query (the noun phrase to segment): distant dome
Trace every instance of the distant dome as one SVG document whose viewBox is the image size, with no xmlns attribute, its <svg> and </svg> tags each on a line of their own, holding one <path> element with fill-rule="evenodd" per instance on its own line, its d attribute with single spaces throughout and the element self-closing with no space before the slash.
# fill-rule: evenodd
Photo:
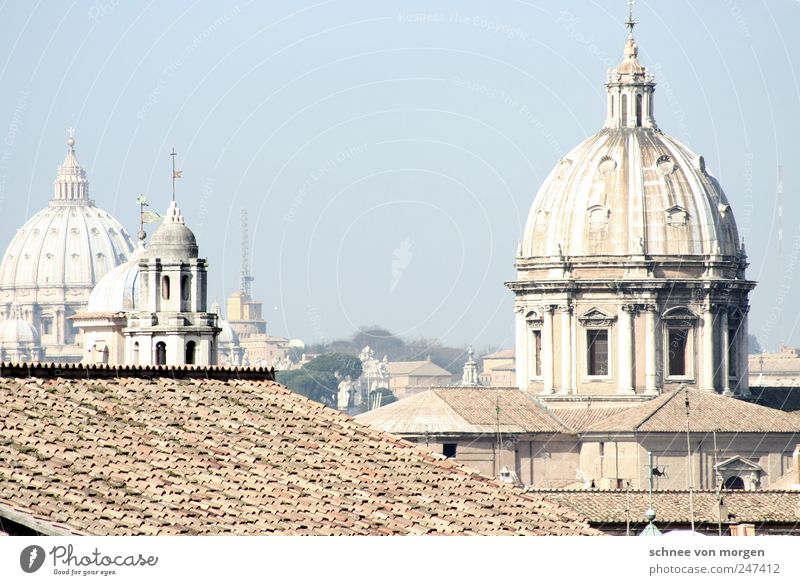
<svg viewBox="0 0 800 585">
<path fill-rule="evenodd" d="M 16 346 L 38 346 L 40 342 L 39 335 L 31 325 L 23 319 L 19 318 L 13 318 L 0 322 L 0 345 L 4 348 Z"/>
<path fill-rule="evenodd" d="M 219 318 L 217 324 L 221 330 L 217 337 L 219 345 L 239 345 L 239 339 L 238 335 L 227 321 Z"/>
<path fill-rule="evenodd" d="M 91 293 L 86 312 L 115 312 L 132 310 L 137 308 L 137 304 L 140 285 L 139 272 L 140 274 L 139 262 L 145 254 L 145 247 L 140 247 L 133 254 L 127 262 L 116 267 L 100 280 Z"/>
<path fill-rule="evenodd" d="M 88 183 L 85 172 L 78 162 L 73 146 L 70 144 L 64 164 L 60 166 L 54 189 L 54 196 L 47 207 L 34 215 L 16 233 L 6 250 L 0 265 L 0 290 L 12 293 L 3 295 L 3 301 L 16 301 L 13 291 L 34 287 L 90 287 L 118 264 L 126 261 L 133 250 L 131 239 L 120 223 L 105 211 L 96 207 L 88 197 Z"/>
<path fill-rule="evenodd" d="M 147 258 L 159 258 L 171 260 L 185 260 L 198 258 L 198 247 L 194 233 L 186 226 L 183 216 L 173 200 L 161 224 L 155 232 L 150 241 L 147 254 Z"/>
</svg>

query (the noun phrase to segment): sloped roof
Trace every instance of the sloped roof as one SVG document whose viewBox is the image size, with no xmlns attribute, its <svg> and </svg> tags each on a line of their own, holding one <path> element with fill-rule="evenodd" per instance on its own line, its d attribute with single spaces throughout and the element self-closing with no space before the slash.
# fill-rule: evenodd
<svg viewBox="0 0 800 585">
<path fill-rule="evenodd" d="M 207 379 L 203 377 L 125 377 L 114 378 L 0 378 L 0 520 L 10 514 L 49 527 L 48 533 L 70 532 L 102 535 L 155 534 L 594 534 L 577 514 L 549 501 L 471 471 L 395 437 L 371 429 L 342 414 L 292 392 L 268 380 Z"/>
<path fill-rule="evenodd" d="M 757 405 L 732 397 L 727 397 L 711 392 L 690 389 L 688 393 L 690 406 L 690 429 L 694 432 L 767 432 L 800 433 L 800 415 L 785 412 Z M 681 389 L 664 394 L 639 406 L 631 407 L 585 428 L 585 432 L 678 432 L 686 430 L 685 392 Z"/>
<path fill-rule="evenodd" d="M 565 490 L 527 489 L 526 493 L 534 493 L 571 508 L 588 519 L 594 525 L 605 523 L 625 523 L 628 516 L 632 522 L 645 523 L 644 513 L 648 506 L 648 494 L 646 490 Z M 725 490 L 721 492 L 724 507 L 723 524 L 746 522 L 759 524 L 765 522 L 800 523 L 800 491 L 784 491 L 762 490 L 755 491 L 735 490 Z M 691 521 L 688 490 L 654 490 L 653 495 L 653 505 L 657 514 L 655 522 L 659 528 L 663 528 L 663 523 L 687 523 Z M 719 511 L 717 495 L 714 490 L 695 490 L 693 494 L 694 517 L 696 522 L 714 524 L 718 523 Z"/>
<path fill-rule="evenodd" d="M 619 406 L 615 407 L 601 406 L 597 406 L 593 403 L 587 403 L 587 405 L 574 408 L 550 408 L 549 411 L 567 426 L 575 431 L 580 432 L 616 414 L 629 410 L 631 406 Z"/>
<path fill-rule="evenodd" d="M 452 377 L 452 373 L 432 362 L 427 360 L 422 360 L 418 361 L 407 361 L 387 362 L 388 371 L 390 375 L 405 375 L 426 376 L 443 376 Z"/>
<path fill-rule="evenodd" d="M 428 390 L 383 407 L 357 416 L 356 420 L 387 432 L 398 434 L 451 433 L 495 433 L 499 426 L 502 433 L 527 433 L 544 432 L 548 433 L 571 432 L 566 426 L 547 412 L 545 408 L 516 388 L 448 387 Z"/>
</svg>

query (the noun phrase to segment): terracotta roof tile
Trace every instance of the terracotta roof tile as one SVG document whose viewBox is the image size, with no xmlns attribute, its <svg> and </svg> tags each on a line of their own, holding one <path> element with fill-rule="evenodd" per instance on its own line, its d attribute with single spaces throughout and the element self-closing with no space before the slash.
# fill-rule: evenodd
<svg viewBox="0 0 800 585">
<path fill-rule="evenodd" d="M 266 380 L 110 377 L 103 379 L 0 379 L 0 519 L 13 513 L 52 532 L 102 534 L 587 534 L 594 533 L 574 511 L 472 472 L 406 442 L 364 426 L 350 418 Z"/>
<path fill-rule="evenodd" d="M 723 396 L 712 392 L 690 389 L 688 393 L 690 408 L 690 429 L 695 432 L 721 432 L 796 433 L 800 432 L 800 415 L 752 404 L 736 398 Z M 686 431 L 685 391 L 675 390 L 653 399 L 639 406 L 631 407 L 585 428 L 585 432 L 673 432 Z"/>
<path fill-rule="evenodd" d="M 625 523 L 629 517 L 632 522 L 645 523 L 644 513 L 648 506 L 648 494 L 646 490 L 566 490 L 528 489 L 526 493 L 534 493 L 573 509 L 587 518 L 594 525 L 602 523 Z M 726 490 L 721 492 L 724 514 L 723 523 L 753 522 L 758 523 L 771 522 L 800 524 L 800 491 L 782 491 L 762 490 L 758 491 Z M 653 495 L 653 506 L 657 514 L 655 523 L 690 523 L 689 494 L 687 490 L 654 490 Z M 694 516 L 697 522 L 716 524 L 720 515 L 716 491 L 700 490 L 693 493 Z"/>
</svg>

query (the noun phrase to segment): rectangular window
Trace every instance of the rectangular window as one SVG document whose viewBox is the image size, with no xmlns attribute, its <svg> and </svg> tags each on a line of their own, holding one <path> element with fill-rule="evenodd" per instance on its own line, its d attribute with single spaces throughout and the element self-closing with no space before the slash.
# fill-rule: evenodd
<svg viewBox="0 0 800 585">
<path fill-rule="evenodd" d="M 687 376 L 687 346 L 689 330 L 684 328 L 670 328 L 668 331 L 668 346 L 667 350 L 668 360 L 668 376 Z"/>
<path fill-rule="evenodd" d="M 541 330 L 533 330 L 534 360 L 534 368 L 533 376 L 541 376 L 542 371 L 541 362 L 542 336 Z"/>
<path fill-rule="evenodd" d="M 738 362 L 737 357 L 737 344 L 735 343 L 737 330 L 735 329 L 729 329 L 728 339 L 729 343 L 727 350 L 728 350 L 728 358 L 729 372 L 728 374 L 730 378 L 737 378 L 737 366 Z"/>
<path fill-rule="evenodd" d="M 455 458 L 457 450 L 457 444 L 453 443 L 443 443 L 443 455 L 448 458 Z"/>
<path fill-rule="evenodd" d="M 609 371 L 608 330 L 589 330 L 587 333 L 587 342 L 588 354 L 587 358 L 588 370 L 588 375 L 593 376 L 607 376 Z"/>
<path fill-rule="evenodd" d="M 42 317 L 41 321 L 42 329 L 42 335 L 51 335 L 53 332 L 53 321 L 52 317 Z"/>
</svg>

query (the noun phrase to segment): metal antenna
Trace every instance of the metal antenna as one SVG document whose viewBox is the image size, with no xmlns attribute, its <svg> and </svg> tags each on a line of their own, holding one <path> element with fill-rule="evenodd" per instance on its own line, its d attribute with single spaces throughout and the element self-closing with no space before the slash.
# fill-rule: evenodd
<svg viewBox="0 0 800 585">
<path fill-rule="evenodd" d="M 247 299 L 251 299 L 251 284 L 254 279 L 250 272 L 249 246 L 248 219 L 247 209 L 241 208 L 241 259 L 240 288 L 241 292 Z"/>
</svg>

